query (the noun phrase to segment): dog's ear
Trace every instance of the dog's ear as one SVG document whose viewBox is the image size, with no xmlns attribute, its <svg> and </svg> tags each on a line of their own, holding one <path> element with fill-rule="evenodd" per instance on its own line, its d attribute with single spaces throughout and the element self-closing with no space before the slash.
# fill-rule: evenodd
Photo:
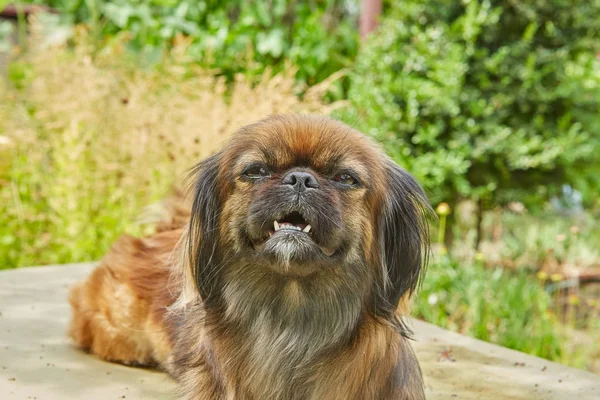
<svg viewBox="0 0 600 400">
<path fill-rule="evenodd" d="M 215 299 L 219 276 L 216 272 L 222 259 L 219 249 L 219 217 L 222 207 L 222 188 L 219 184 L 219 166 L 220 154 L 215 154 L 198 164 L 192 171 L 194 178 L 192 211 L 188 233 L 187 244 L 188 259 L 191 276 L 203 300 L 207 303 Z"/>
<path fill-rule="evenodd" d="M 386 170 L 387 189 L 379 221 L 379 241 L 382 269 L 381 273 L 383 281 L 378 286 L 376 304 L 376 313 L 387 318 L 392 318 L 401 298 L 414 292 L 426 267 L 429 251 L 429 232 L 428 217 L 433 213 L 426 196 L 422 189 L 413 176 L 391 161 L 387 159 Z"/>
</svg>

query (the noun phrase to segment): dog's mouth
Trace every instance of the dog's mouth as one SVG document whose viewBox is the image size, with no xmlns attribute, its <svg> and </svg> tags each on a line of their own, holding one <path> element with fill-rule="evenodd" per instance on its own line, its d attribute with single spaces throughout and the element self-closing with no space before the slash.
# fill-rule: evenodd
<svg viewBox="0 0 600 400">
<path fill-rule="evenodd" d="M 310 242 L 317 246 L 325 256 L 332 256 L 336 251 L 336 249 L 318 244 L 314 236 L 315 230 L 306 217 L 300 211 L 293 211 L 273 220 L 273 224 L 268 231 L 268 237 L 265 238 L 265 241 L 282 240 L 297 244 Z M 257 247 L 262 250 L 265 244 L 264 242 Z"/>
<path fill-rule="evenodd" d="M 305 233 L 310 235 L 312 227 L 306 220 L 301 213 L 295 211 L 284 216 L 278 220 L 275 220 L 273 224 L 273 230 L 269 231 L 269 237 L 275 233 L 280 231 L 291 230 Z"/>
</svg>

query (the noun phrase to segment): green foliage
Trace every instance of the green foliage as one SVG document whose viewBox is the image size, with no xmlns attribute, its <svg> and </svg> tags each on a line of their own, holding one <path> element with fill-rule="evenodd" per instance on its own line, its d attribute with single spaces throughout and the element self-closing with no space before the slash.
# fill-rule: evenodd
<svg viewBox="0 0 600 400">
<path fill-rule="evenodd" d="M 343 117 L 357 124 L 383 142 L 392 156 L 418 176 L 430 192 L 434 202 L 447 201 L 453 203 L 462 198 L 481 200 L 488 204 L 500 204 L 516 199 L 535 205 L 558 190 L 561 184 L 569 183 L 583 192 L 589 203 L 600 186 L 600 120 L 597 116 L 600 108 L 600 62 L 597 57 L 600 47 L 596 29 L 600 24 L 600 0 L 563 1 L 559 0 L 510 1 L 466 0 L 411 0 L 391 5 L 377 34 L 373 35 L 361 50 L 352 76 L 349 96 L 352 106 Z"/>
<path fill-rule="evenodd" d="M 340 69 L 349 65 L 357 51 L 358 37 L 356 25 L 356 15 L 352 15 L 344 1 L 338 0 L 313 1 L 257 0 L 206 1 L 188 0 L 179 1 L 169 0 L 117 0 L 111 1 L 89 0 L 51 0 L 42 2 L 55 7 L 73 17 L 74 22 L 84 22 L 90 26 L 99 38 L 109 37 L 126 32 L 131 38 L 130 47 L 150 59 L 156 59 L 180 34 L 190 39 L 189 54 L 204 67 L 214 68 L 229 78 L 240 72 L 261 75 L 268 66 L 278 72 L 290 62 L 298 68 L 296 79 L 312 84 L 319 82 Z"/>
<path fill-rule="evenodd" d="M 424 281 L 415 305 L 415 315 L 440 326 L 487 341 L 552 360 L 560 359 L 562 351 L 562 335 L 559 324 L 551 312 L 551 298 L 544 290 L 542 285 L 522 270 L 514 276 L 502 269 L 489 269 L 479 262 L 459 263 L 443 255 L 430 268 Z"/>
</svg>

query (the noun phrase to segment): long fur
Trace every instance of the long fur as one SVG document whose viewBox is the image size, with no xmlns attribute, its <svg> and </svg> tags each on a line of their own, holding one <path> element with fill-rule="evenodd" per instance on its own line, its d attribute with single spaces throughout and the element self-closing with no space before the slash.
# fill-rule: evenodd
<svg viewBox="0 0 600 400">
<path fill-rule="evenodd" d="M 407 339 L 410 333 L 401 320 L 426 266 L 428 244 L 427 215 L 430 209 L 424 193 L 411 175 L 393 163 L 372 141 L 345 125 L 326 118 L 303 116 L 276 116 L 241 129 L 220 152 L 200 163 L 194 170 L 195 182 L 189 202 L 180 194 L 167 204 L 170 211 L 153 236 L 144 238 L 123 237 L 114 246 L 88 280 L 72 288 L 70 301 L 74 311 L 69 333 L 78 346 L 105 359 L 133 365 L 152 365 L 170 372 L 180 383 L 181 399 L 424 399 L 421 370 Z M 311 235 L 273 234 L 272 222 L 291 213 L 301 215 L 312 227 Z M 301 192 L 283 183 L 294 172 L 313 175 L 315 187 Z M 357 178 L 354 185 L 340 184 L 336 177 L 339 171 L 347 171 Z M 249 176 L 244 172 L 259 162 L 266 174 Z"/>
</svg>

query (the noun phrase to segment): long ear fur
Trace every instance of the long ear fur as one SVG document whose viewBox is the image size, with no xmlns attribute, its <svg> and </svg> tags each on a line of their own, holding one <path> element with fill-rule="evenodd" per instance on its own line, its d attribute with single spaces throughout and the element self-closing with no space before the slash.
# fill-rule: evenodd
<svg viewBox="0 0 600 400">
<path fill-rule="evenodd" d="M 220 286 L 218 282 L 219 276 L 217 271 L 222 260 L 222 254 L 220 254 L 218 221 L 222 205 L 220 190 L 218 183 L 219 163 L 219 154 L 216 154 L 200 163 L 194 170 L 196 174 L 196 180 L 193 189 L 193 203 L 187 241 L 187 246 L 191 275 L 204 302 L 210 302 L 214 300 Z"/>
<path fill-rule="evenodd" d="M 378 291 L 376 313 L 397 324 L 394 314 L 401 298 L 406 295 L 410 295 L 415 291 L 427 264 L 429 252 L 429 228 L 427 218 L 433 212 L 424 192 L 413 176 L 389 160 L 386 170 L 387 176 L 387 192 L 379 223 L 379 242 L 383 268 L 383 281 Z"/>
</svg>

